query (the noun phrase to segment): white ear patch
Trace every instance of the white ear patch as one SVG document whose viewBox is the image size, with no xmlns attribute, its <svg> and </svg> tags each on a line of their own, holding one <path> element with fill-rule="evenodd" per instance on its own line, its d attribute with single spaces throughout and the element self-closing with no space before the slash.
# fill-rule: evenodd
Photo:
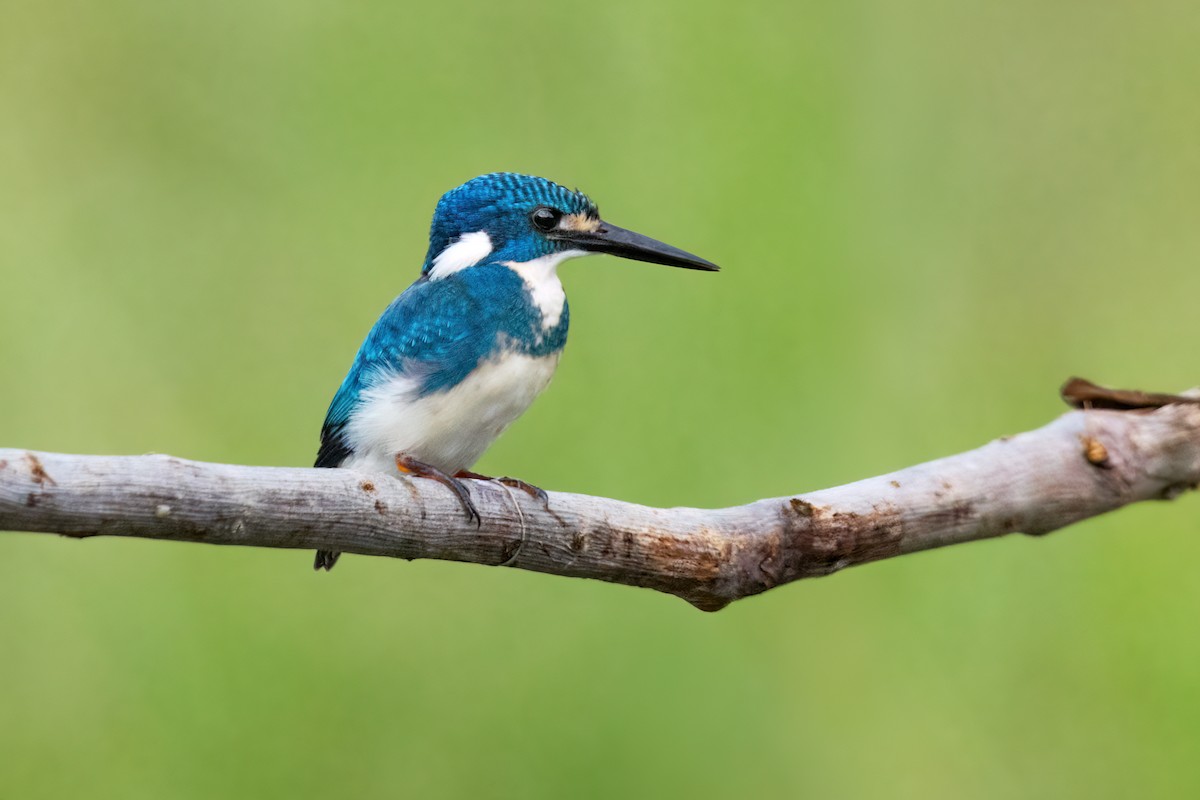
<svg viewBox="0 0 1200 800">
<path fill-rule="evenodd" d="M 429 276 L 432 281 L 443 278 L 458 271 L 478 264 L 492 252 L 492 243 L 487 233 L 482 231 L 463 234 L 435 257 Z"/>
</svg>

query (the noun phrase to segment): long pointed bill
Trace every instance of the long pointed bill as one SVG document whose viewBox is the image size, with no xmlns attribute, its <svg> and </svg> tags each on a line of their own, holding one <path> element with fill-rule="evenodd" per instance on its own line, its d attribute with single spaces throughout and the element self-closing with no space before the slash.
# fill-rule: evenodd
<svg viewBox="0 0 1200 800">
<path fill-rule="evenodd" d="M 704 259 L 654 239 L 600 220 L 595 230 L 560 229 L 551 234 L 557 239 L 586 251 L 609 254 L 633 260 L 703 271 L 719 271 L 718 266 Z"/>
</svg>

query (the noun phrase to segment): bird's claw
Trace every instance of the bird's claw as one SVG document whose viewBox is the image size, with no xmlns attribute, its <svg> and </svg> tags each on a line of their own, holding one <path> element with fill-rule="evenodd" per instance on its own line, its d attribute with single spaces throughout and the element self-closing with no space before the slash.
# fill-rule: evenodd
<svg viewBox="0 0 1200 800">
<path fill-rule="evenodd" d="M 454 492 L 464 511 L 468 522 L 474 522 L 477 528 L 481 527 L 481 516 L 471 498 L 468 490 L 465 484 L 451 477 L 447 476 L 448 481 L 444 484 Z"/>
<path fill-rule="evenodd" d="M 459 480 L 438 469 L 403 454 L 398 454 L 395 459 L 397 470 L 403 474 L 432 479 L 445 486 L 453 492 L 460 503 L 468 521 L 475 523 L 477 528 L 481 526 L 481 516 L 473 502 L 466 485 Z"/>
<path fill-rule="evenodd" d="M 499 483 L 506 486 L 518 489 L 540 502 L 548 511 L 549 507 L 549 499 L 547 493 L 540 488 L 523 480 L 507 476 L 499 477 L 493 477 L 470 471 L 464 470 L 456 473 L 455 478 L 480 480 Z"/>
<path fill-rule="evenodd" d="M 496 481 L 504 485 L 519 489 L 548 507 L 549 501 L 548 494 L 542 489 L 523 480 L 506 476 L 494 478 Z"/>
</svg>

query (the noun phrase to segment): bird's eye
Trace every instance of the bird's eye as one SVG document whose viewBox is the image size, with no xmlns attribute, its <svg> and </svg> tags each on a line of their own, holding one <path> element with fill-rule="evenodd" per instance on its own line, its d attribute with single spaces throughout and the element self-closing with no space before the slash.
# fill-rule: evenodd
<svg viewBox="0 0 1200 800">
<path fill-rule="evenodd" d="M 540 206 L 533 211 L 531 215 L 532 222 L 539 230 L 547 232 L 554 229 L 557 225 L 562 215 L 561 211 L 550 207 Z"/>
</svg>

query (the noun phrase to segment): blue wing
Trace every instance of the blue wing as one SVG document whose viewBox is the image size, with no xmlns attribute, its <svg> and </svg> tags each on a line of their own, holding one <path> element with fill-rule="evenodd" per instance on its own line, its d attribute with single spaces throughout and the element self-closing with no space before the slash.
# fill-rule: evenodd
<svg viewBox="0 0 1200 800">
<path fill-rule="evenodd" d="M 342 433 L 362 395 L 382 371 L 421 376 L 421 393 L 430 393 L 456 385 L 488 354 L 495 336 L 486 336 L 488 322 L 484 307 L 470 290 L 469 283 L 453 275 L 436 281 L 420 279 L 394 300 L 377 321 L 360 348 L 352 366 L 329 407 L 321 435 L 321 446 L 315 463 L 316 467 L 337 467 L 352 453 Z"/>
</svg>

